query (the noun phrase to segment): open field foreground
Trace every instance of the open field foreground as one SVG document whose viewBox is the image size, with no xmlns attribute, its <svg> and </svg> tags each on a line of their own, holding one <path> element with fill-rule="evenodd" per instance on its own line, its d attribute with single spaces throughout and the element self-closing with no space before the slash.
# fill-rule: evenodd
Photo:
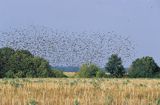
<svg viewBox="0 0 160 105">
<path fill-rule="evenodd" d="M 0 80 L 0 105 L 160 105 L 160 80 L 158 79 L 4 79 Z"/>
</svg>

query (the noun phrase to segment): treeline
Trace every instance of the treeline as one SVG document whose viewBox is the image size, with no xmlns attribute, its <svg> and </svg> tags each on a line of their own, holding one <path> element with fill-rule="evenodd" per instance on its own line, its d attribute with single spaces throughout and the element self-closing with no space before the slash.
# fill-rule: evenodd
<svg viewBox="0 0 160 105">
<path fill-rule="evenodd" d="M 4 48 L 0 48 L 0 78 L 41 78 L 54 77 L 56 78 L 67 77 L 67 76 L 63 74 L 63 71 L 57 70 L 52 70 L 54 69 L 50 66 L 48 61 L 43 58 L 32 55 L 29 51 L 25 50 L 15 50 L 11 48 L 6 47 Z M 99 67 L 96 65 L 92 63 L 88 63 L 84 64 L 80 67 L 80 71 L 76 73 L 75 77 L 84 78 L 93 78 L 98 77 L 96 78 L 109 77 L 113 77 L 120 78 L 124 77 L 139 78 L 159 78 L 160 76 L 160 68 L 156 63 L 152 57 L 146 56 L 148 57 L 139 58 L 132 62 L 132 63 L 128 70 L 126 71 L 119 56 L 115 54 L 113 54 L 108 60 L 108 61 L 105 66 L 105 70 L 103 70 Z"/>
<path fill-rule="evenodd" d="M 63 73 L 62 71 L 56 70 L 51 70 L 51 68 L 48 61 L 42 58 L 32 55 L 29 51 L 25 50 L 13 50 L 15 49 L 5 47 L 0 49 L 0 78 L 38 78 L 55 77 L 66 77 Z"/>
<path fill-rule="evenodd" d="M 91 63 L 85 64 L 82 65 L 79 72 L 77 73 L 77 77 L 83 77 L 81 78 L 88 77 L 86 78 L 99 77 L 113 77 L 120 78 L 124 77 L 137 78 L 160 78 L 160 68 L 156 63 L 152 57 L 146 56 L 148 57 L 139 58 L 132 62 L 132 63 L 128 70 L 126 71 L 123 65 L 122 66 L 122 61 L 120 57 L 117 56 L 119 55 L 113 54 L 108 60 L 108 61 L 105 66 L 105 70 L 100 69 L 99 67 L 94 64 Z"/>
</svg>

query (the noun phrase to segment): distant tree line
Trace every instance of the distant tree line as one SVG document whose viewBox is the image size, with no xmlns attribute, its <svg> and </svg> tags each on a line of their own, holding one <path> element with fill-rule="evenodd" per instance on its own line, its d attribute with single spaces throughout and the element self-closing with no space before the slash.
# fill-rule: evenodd
<svg viewBox="0 0 160 105">
<path fill-rule="evenodd" d="M 0 78 L 42 78 L 53 77 L 57 78 L 66 77 L 63 73 L 63 71 L 57 70 L 52 70 L 54 69 L 50 66 L 48 61 L 43 58 L 32 55 L 29 51 L 25 50 L 15 50 L 11 48 L 5 47 L 4 48 L 0 48 Z M 152 57 L 146 56 L 148 57 L 139 58 L 132 62 L 132 63 L 128 70 L 126 71 L 122 63 L 123 63 L 120 57 L 116 54 L 112 54 L 109 58 L 104 70 L 99 67 L 95 64 L 91 63 L 82 64 L 79 71 L 76 75 L 75 77 L 86 78 L 93 78 L 98 77 L 96 78 L 109 77 L 113 77 L 120 78 L 124 77 L 139 78 L 159 78 L 160 76 L 160 68 L 156 63 Z"/>
<path fill-rule="evenodd" d="M 141 58 L 139 58 L 132 62 L 132 63 L 128 70 L 126 71 L 123 65 L 122 66 L 122 61 L 120 57 L 119 58 L 117 54 L 112 54 L 105 66 L 105 70 L 100 69 L 99 67 L 94 64 L 90 63 L 84 64 L 82 65 L 78 74 L 76 75 L 79 77 L 85 77 L 89 78 L 96 77 L 113 77 L 120 78 L 124 77 L 137 78 L 160 78 L 160 68 L 156 63 L 153 58 L 148 56 Z"/>
<path fill-rule="evenodd" d="M 65 77 L 65 76 L 62 71 L 56 70 L 51 70 L 51 66 L 50 66 L 48 61 L 43 58 L 32 55 L 29 51 L 25 50 L 15 50 L 11 48 L 5 47 L 0 49 L 0 78 L 38 78 L 55 77 Z"/>
</svg>

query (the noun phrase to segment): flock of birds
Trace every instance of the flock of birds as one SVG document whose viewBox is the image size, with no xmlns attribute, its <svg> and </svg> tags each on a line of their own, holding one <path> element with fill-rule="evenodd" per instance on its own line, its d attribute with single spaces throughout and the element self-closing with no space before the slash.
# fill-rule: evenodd
<svg viewBox="0 0 160 105">
<path fill-rule="evenodd" d="M 0 47 L 11 47 L 15 49 L 22 49 L 29 50 L 33 54 L 37 56 L 43 57 L 49 61 L 52 66 L 79 66 L 84 63 L 91 62 L 96 64 L 100 66 L 104 66 L 107 61 L 108 57 L 112 54 L 118 54 L 122 59 L 125 62 L 132 59 L 134 56 L 134 46 L 128 37 L 121 36 L 117 35 L 113 32 L 104 33 L 90 32 L 84 32 L 80 33 L 72 32 L 66 32 L 54 30 L 51 28 L 46 27 L 42 26 L 30 26 L 26 27 L 13 29 L 7 32 L 1 32 L 0 35 Z"/>
</svg>

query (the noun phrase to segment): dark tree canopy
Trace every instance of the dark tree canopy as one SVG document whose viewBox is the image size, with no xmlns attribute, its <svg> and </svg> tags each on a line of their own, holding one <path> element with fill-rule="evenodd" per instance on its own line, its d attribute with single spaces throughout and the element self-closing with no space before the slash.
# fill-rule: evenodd
<svg viewBox="0 0 160 105">
<path fill-rule="evenodd" d="M 51 70 L 50 66 L 48 61 L 43 58 L 37 57 L 33 55 L 28 51 L 26 50 L 18 50 L 14 51 L 13 49 L 9 48 L 1 48 L 0 51 L 0 77 L 3 78 L 5 77 L 10 78 L 30 78 L 30 77 L 34 78 L 43 77 L 43 78 L 50 77 L 64 77 L 64 76 L 63 72 L 59 71 L 57 71 Z"/>
<path fill-rule="evenodd" d="M 155 74 L 156 76 L 156 73 L 160 72 L 160 70 L 158 66 L 155 62 L 153 58 L 148 56 L 147 57 L 139 58 L 134 61 L 133 62 L 130 68 L 129 72 L 129 76 L 132 77 L 154 77 Z"/>
<path fill-rule="evenodd" d="M 5 72 L 5 68 L 7 64 L 7 63 L 10 58 L 15 52 L 13 49 L 6 47 L 4 48 L 0 48 L 0 78 L 4 77 Z"/>
<path fill-rule="evenodd" d="M 117 77 L 123 77 L 124 73 L 125 75 L 125 70 L 122 64 L 122 61 L 120 57 L 119 58 L 117 54 L 112 54 L 108 61 L 108 63 L 106 65 L 105 70 L 111 74 L 112 76 Z"/>
</svg>

